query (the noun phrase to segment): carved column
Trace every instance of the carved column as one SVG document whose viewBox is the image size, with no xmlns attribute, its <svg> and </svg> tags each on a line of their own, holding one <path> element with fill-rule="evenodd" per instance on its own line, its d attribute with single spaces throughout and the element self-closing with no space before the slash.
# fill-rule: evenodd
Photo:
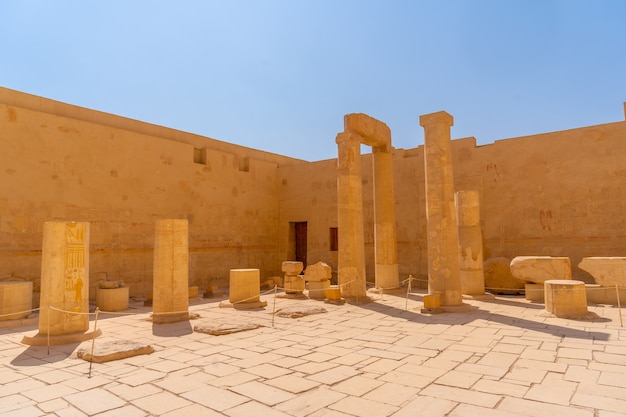
<svg viewBox="0 0 626 417">
<path fill-rule="evenodd" d="M 469 190 L 455 192 L 455 203 L 457 211 L 459 243 L 459 250 L 460 270 L 462 293 L 474 296 L 485 296 L 485 284 L 483 266 L 483 249 L 482 234 L 480 224 L 480 212 L 479 195 L 478 191 Z"/>
<path fill-rule="evenodd" d="M 425 130 L 425 151 L 424 155 L 426 184 L 426 199 L 428 270 L 428 289 L 430 294 L 440 296 L 441 306 L 462 306 L 462 297 L 458 248 L 459 244 L 454 199 L 454 183 L 451 147 L 450 128 L 453 124 L 453 117 L 445 111 L 420 116 L 420 124 Z"/>
<path fill-rule="evenodd" d="M 352 132 L 342 132 L 337 135 L 336 140 L 338 147 L 337 185 L 338 193 L 338 241 L 340 245 L 338 255 L 338 282 L 342 288 L 343 296 L 347 298 L 366 298 L 366 285 L 362 190 L 362 182 L 360 148 L 360 136 Z"/>
<path fill-rule="evenodd" d="M 153 322 L 158 323 L 181 321 L 189 319 L 188 307 L 188 221 L 184 219 L 163 219 L 156 221 L 153 266 Z"/>
<path fill-rule="evenodd" d="M 32 337 L 26 335 L 22 342 L 29 345 L 43 345 L 49 342 L 53 345 L 64 344 L 83 341 L 93 337 L 93 332 L 87 333 L 89 329 L 89 234 L 90 230 L 88 222 L 55 221 L 44 222 L 43 233 L 40 308 L 38 334 Z M 98 329 L 96 336 L 102 334 Z"/>
<path fill-rule="evenodd" d="M 399 287 L 399 278 L 396 233 L 396 219 L 393 174 L 393 156 L 388 146 L 373 147 L 374 183 L 375 238 L 375 283 L 377 288 L 390 289 Z"/>
</svg>

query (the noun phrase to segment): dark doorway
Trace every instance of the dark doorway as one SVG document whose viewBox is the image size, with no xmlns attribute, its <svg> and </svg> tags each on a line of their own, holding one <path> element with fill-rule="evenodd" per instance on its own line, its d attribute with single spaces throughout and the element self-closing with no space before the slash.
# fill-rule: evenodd
<svg viewBox="0 0 626 417">
<path fill-rule="evenodd" d="M 307 222 L 294 222 L 295 230 L 295 260 L 303 262 L 304 269 L 307 265 Z"/>
</svg>

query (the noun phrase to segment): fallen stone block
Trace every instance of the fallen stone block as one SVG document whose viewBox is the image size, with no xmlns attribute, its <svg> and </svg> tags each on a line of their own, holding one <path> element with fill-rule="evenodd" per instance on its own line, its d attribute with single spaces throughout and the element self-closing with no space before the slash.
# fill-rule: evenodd
<svg viewBox="0 0 626 417">
<path fill-rule="evenodd" d="M 125 341 L 111 341 L 109 342 L 99 342 L 95 344 L 93 355 L 91 353 L 91 348 L 82 348 L 77 351 L 77 357 L 89 362 L 102 363 L 122 359 L 139 355 L 150 354 L 154 352 L 154 350 L 151 346 L 135 342 Z"/>
<path fill-rule="evenodd" d="M 513 277 L 523 281 L 540 284 L 548 280 L 571 280 L 572 276 L 570 259 L 566 257 L 534 256 L 517 256 L 511 262 L 510 267 Z"/>
</svg>

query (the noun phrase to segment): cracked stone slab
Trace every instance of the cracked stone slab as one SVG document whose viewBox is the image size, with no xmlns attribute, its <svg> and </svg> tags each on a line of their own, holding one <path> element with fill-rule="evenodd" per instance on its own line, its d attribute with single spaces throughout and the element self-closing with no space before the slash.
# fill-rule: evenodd
<svg viewBox="0 0 626 417">
<path fill-rule="evenodd" d="M 102 363 L 122 359 L 135 356 L 154 353 L 154 349 L 149 345 L 142 344 L 137 342 L 125 341 L 109 341 L 107 342 L 96 342 L 94 348 L 93 357 L 91 353 L 91 348 L 82 348 L 77 351 L 77 357 L 89 362 Z"/>
<path fill-rule="evenodd" d="M 302 317 L 309 315 L 325 313 L 327 312 L 324 308 L 312 306 L 289 306 L 278 309 L 275 314 L 281 317 L 297 318 Z"/>
<path fill-rule="evenodd" d="M 194 332 L 204 333 L 212 335 L 223 335 L 245 331 L 252 330 L 262 327 L 260 324 L 252 323 L 217 323 L 215 324 L 208 324 L 196 325 L 194 328 Z"/>
</svg>

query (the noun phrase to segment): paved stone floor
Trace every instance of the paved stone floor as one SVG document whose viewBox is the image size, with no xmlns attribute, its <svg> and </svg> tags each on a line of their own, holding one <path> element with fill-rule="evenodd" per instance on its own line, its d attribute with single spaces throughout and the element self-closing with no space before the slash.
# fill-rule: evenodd
<svg viewBox="0 0 626 417">
<path fill-rule="evenodd" d="M 528 416 L 609 417 L 626 415 L 626 329 L 621 327 L 617 308 L 609 306 L 589 307 L 601 318 L 589 322 L 545 317 L 542 305 L 530 303 L 519 297 L 498 297 L 492 302 L 467 301 L 479 308 L 469 313 L 421 314 L 421 294 L 412 294 L 408 300 L 402 295 L 386 294 L 370 303 L 359 305 L 334 305 L 312 300 L 276 299 L 276 308 L 294 305 L 323 306 L 328 312 L 299 318 L 276 317 L 272 326 L 274 295 L 261 297 L 269 303 L 263 310 L 247 311 L 219 308 L 218 301 L 195 299 L 189 310 L 201 316 L 188 322 L 155 325 L 149 321 L 151 309 L 135 302 L 125 315 L 100 314 L 97 326 L 104 332 L 95 344 L 114 340 L 137 341 L 153 345 L 155 353 L 93 365 L 75 357 L 79 347 L 90 347 L 92 342 L 52 347 L 49 356 L 46 348 L 21 345 L 22 336 L 36 333 L 36 325 L 0 329 L 0 416 L 104 416 L 127 417 L 153 416 L 182 417 L 211 416 L 309 416 L 313 417 L 366 416 Z M 265 327 L 228 335 L 214 336 L 192 331 L 196 324 L 258 323 Z"/>
</svg>

